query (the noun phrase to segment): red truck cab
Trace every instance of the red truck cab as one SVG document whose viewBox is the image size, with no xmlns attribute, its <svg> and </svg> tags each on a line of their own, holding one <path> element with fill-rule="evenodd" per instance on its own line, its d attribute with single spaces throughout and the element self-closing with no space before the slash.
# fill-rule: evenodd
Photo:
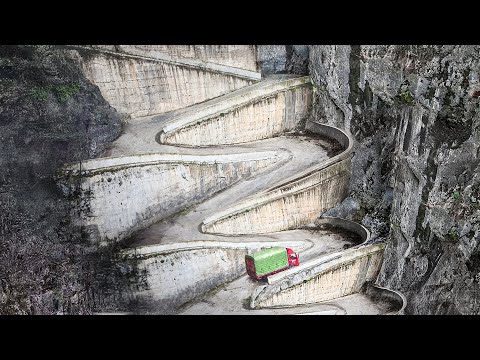
<svg viewBox="0 0 480 360">
<path fill-rule="evenodd" d="M 291 249 L 286 247 L 288 256 L 288 261 L 290 266 L 298 266 L 299 264 L 299 260 L 298 255 Z"/>
</svg>

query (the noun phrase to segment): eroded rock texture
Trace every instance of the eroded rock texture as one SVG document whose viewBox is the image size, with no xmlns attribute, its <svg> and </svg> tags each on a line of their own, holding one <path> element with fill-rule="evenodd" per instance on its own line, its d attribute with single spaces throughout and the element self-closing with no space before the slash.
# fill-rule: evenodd
<svg viewBox="0 0 480 360">
<path fill-rule="evenodd" d="M 349 129 L 358 141 L 352 163 L 352 177 L 350 195 L 341 205 L 328 213 L 346 215 L 370 227 L 375 237 L 388 239 L 384 263 L 379 280 L 381 284 L 404 292 L 408 299 L 407 313 L 426 314 L 476 314 L 480 312 L 480 253 L 479 249 L 480 189 L 479 163 L 480 159 L 480 117 L 479 98 L 480 46 L 310 46 L 310 72 L 316 88 L 314 114 L 319 120 Z"/>
<path fill-rule="evenodd" d="M 257 60 L 261 71 L 263 75 L 279 73 L 289 73 L 301 75 L 308 75 L 309 46 L 305 45 L 257 45 Z"/>
<path fill-rule="evenodd" d="M 0 314 L 28 314 L 87 313 L 109 309 L 118 305 L 126 280 L 121 268 L 112 263 L 112 252 L 110 248 L 99 249 L 88 244 L 82 236 L 82 230 L 74 227 L 69 218 L 69 204 L 53 180 L 57 169 L 65 163 L 94 157 L 121 133 L 122 116 L 105 101 L 97 88 L 84 77 L 76 63 L 69 57 L 68 52 L 49 46 L 0 46 Z"/>
</svg>

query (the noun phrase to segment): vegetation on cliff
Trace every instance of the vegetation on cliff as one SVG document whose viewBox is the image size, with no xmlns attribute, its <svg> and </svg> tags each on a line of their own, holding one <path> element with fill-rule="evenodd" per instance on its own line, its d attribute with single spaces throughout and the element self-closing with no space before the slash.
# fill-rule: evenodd
<svg viewBox="0 0 480 360">
<path fill-rule="evenodd" d="M 115 247 L 100 248 L 85 241 L 82 230 L 73 225 L 69 215 L 70 211 L 68 203 L 54 181 L 56 170 L 65 163 L 79 161 L 94 157 L 121 133 L 123 115 L 118 113 L 103 98 L 98 89 L 85 78 L 73 57 L 67 50 L 51 46 L 0 46 L 0 314 L 49 314 L 64 313 L 75 314 L 116 309 L 127 301 L 121 293 L 129 278 L 122 275 L 126 270 L 115 261 Z"/>
</svg>

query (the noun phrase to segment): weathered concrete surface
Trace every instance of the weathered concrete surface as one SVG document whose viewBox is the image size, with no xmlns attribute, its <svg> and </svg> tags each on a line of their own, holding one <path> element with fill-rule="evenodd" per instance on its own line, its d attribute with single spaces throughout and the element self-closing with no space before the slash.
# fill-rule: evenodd
<svg viewBox="0 0 480 360">
<path fill-rule="evenodd" d="M 343 152 L 320 164 L 309 168 L 290 178 L 283 180 L 273 187 L 262 193 L 258 193 L 251 197 L 204 220 L 202 226 L 202 231 L 210 233 L 235 234 L 265 233 L 285 230 L 305 225 L 313 221 L 323 212 L 341 202 L 345 197 L 349 179 L 349 172 L 352 143 L 350 136 L 346 133 L 327 125 L 307 123 L 307 128 L 315 133 L 322 135 L 327 134 L 338 139 L 340 143 L 346 147 Z"/>
<path fill-rule="evenodd" d="M 310 108 L 311 93 L 308 78 L 281 76 L 186 109 L 163 115 L 133 121 L 125 136 L 109 150 L 110 154 L 137 155 L 120 158 L 101 159 L 94 164 L 83 164 L 83 170 L 70 168 L 73 176 L 76 170 L 80 175 L 81 193 L 90 195 L 81 208 L 84 225 L 89 226 L 103 239 L 121 239 L 135 231 L 192 204 L 246 176 L 294 157 L 294 151 L 272 150 L 266 158 L 255 158 L 266 140 L 259 140 L 273 137 L 292 130 L 302 130 Z M 246 241 L 256 241 L 259 245 L 269 242 L 259 234 L 296 228 L 312 222 L 324 211 L 340 202 L 345 197 L 349 176 L 349 166 L 353 140 L 348 133 L 325 125 L 309 123 L 306 131 L 317 135 L 312 138 L 314 144 L 322 146 L 322 137 L 333 138 L 345 148 L 342 154 L 313 165 L 308 154 L 308 160 L 290 167 L 279 177 L 259 176 L 253 184 L 241 184 L 232 191 L 227 191 L 177 216 L 165 220 L 134 236 L 131 246 L 136 247 L 140 255 L 133 257 L 141 263 L 147 278 L 148 289 L 138 289 L 138 298 L 146 312 L 155 309 L 163 313 L 170 311 L 179 305 L 239 275 L 243 268 L 244 245 Z M 334 295 L 319 295 L 317 284 L 307 281 L 309 291 L 317 294 L 317 301 L 358 291 L 363 282 L 377 278 L 378 262 L 362 263 L 362 250 L 356 248 L 353 252 L 340 254 L 350 267 L 348 272 L 354 283 Z M 219 246 L 175 249 L 157 251 L 159 247 L 175 247 L 172 243 L 222 239 L 218 234 L 213 234 L 204 227 L 214 224 L 219 227 L 212 232 L 236 235 L 246 233 L 254 236 L 230 239 L 239 247 L 226 249 Z M 312 274 L 330 284 L 329 274 L 337 271 L 336 257 L 300 270 L 295 276 Z M 204 149 L 180 150 L 169 145 L 205 146 L 252 142 L 251 149 L 258 150 L 236 155 L 222 149 Z M 110 54 L 114 61 L 132 61 L 160 63 L 164 66 L 191 67 L 166 61 L 157 52 L 155 61 L 152 57 Z M 299 240 L 292 237 L 295 230 L 269 235 L 268 240 L 292 239 L 291 246 L 298 246 Z M 120 211 L 111 218 L 103 219 L 101 210 L 106 205 Z M 236 223 L 238 214 L 254 209 L 258 216 Z M 162 112 L 150 104 L 146 113 L 136 112 L 134 116 Z M 156 248 L 150 255 L 145 255 L 145 239 Z M 307 241 L 316 257 L 322 246 Z M 189 75 L 182 71 L 183 80 L 177 73 L 172 79 L 187 81 Z M 166 150 L 161 159 L 158 154 L 146 155 L 146 151 L 159 152 L 161 148 Z M 124 182 L 132 185 L 127 191 L 118 189 Z M 234 206 L 214 215 L 218 208 L 230 206 L 236 202 Z M 238 200 L 248 194 L 254 194 L 239 205 Z M 214 81 L 224 81 L 230 74 L 222 73 L 222 78 Z M 186 107 L 173 98 L 174 106 Z M 203 217 L 202 234 L 197 226 Z M 311 146 L 308 142 L 302 142 L 303 150 Z M 277 292 L 274 296 L 283 296 L 293 288 L 284 293 Z M 231 221 L 226 230 L 220 227 Z M 207 71 L 199 66 L 194 71 Z M 228 86 L 215 84 L 228 91 Z M 233 216 L 231 210 L 240 208 Z M 240 163 L 237 169 L 231 162 Z M 216 172 L 226 176 L 215 177 Z M 324 274 L 318 274 L 320 265 Z M 225 217 L 217 222 L 219 215 Z M 335 246 L 344 246 L 341 241 Z M 183 155 L 172 155 L 178 151 Z M 240 227 L 242 232 L 233 230 Z M 153 134 L 157 134 L 155 144 Z M 263 299 L 262 307 L 268 299 Z"/>
<path fill-rule="evenodd" d="M 314 222 L 314 227 L 322 229 L 324 228 L 339 231 L 345 231 L 348 233 L 355 234 L 355 240 L 352 240 L 356 246 L 362 243 L 367 243 L 370 239 L 370 231 L 360 224 L 344 219 L 332 217 L 320 217 Z M 318 256 L 321 254 L 315 254 L 315 258 L 309 253 L 309 260 L 302 259 L 302 263 L 300 265 L 270 276 L 267 278 L 268 284 L 273 284 L 306 270 L 310 269 L 320 264 L 324 263 L 328 260 L 338 258 L 340 254 L 337 252 L 333 252 L 325 256 Z M 306 228 L 311 228 L 311 226 Z"/>
<path fill-rule="evenodd" d="M 214 99 L 163 114 L 138 118 L 127 124 L 121 137 L 115 141 L 112 146 L 101 155 L 109 157 L 129 155 L 141 153 L 165 152 L 180 153 L 195 153 L 213 154 L 225 151 L 219 147 L 212 147 L 208 149 L 202 149 L 197 147 L 193 150 L 177 146 L 168 146 L 159 143 L 161 132 L 174 132 L 179 128 L 193 124 L 198 120 L 206 118 L 222 113 L 228 113 L 234 107 L 260 99 L 265 94 L 273 94 L 292 84 L 300 85 L 308 81 L 308 79 L 296 79 L 291 75 L 276 75 L 262 81 Z M 211 141 L 214 136 L 210 136 L 206 141 Z M 289 108 L 289 113 L 293 111 Z"/>
<path fill-rule="evenodd" d="M 475 91 L 479 83 L 480 50 L 478 46 L 407 46 L 403 45 L 377 46 L 311 46 L 310 51 L 310 71 L 315 88 L 314 111 L 318 119 L 351 131 L 359 142 L 352 164 L 352 177 L 347 215 L 369 226 L 376 237 L 389 239 L 379 283 L 404 292 L 408 299 L 406 314 L 477 314 L 480 310 L 480 281 L 479 252 L 480 235 L 478 203 L 479 175 L 479 100 Z"/>
<path fill-rule="evenodd" d="M 319 140 L 303 136 L 284 135 L 276 138 L 264 140 L 240 147 L 234 146 L 231 151 L 250 151 L 254 149 L 258 151 L 274 151 L 279 148 L 288 148 L 292 159 L 278 167 L 274 167 L 245 181 L 241 181 L 206 200 L 179 216 L 167 219 L 151 226 L 147 229 L 141 231 L 132 238 L 132 246 L 139 246 L 158 243 L 177 242 L 185 241 L 185 239 L 206 240 L 222 240 L 222 236 L 199 232 L 199 225 L 203 220 L 218 212 L 218 209 L 227 208 L 249 196 L 273 186 L 283 179 L 289 177 L 315 165 L 319 159 L 328 159 L 327 151 L 329 144 L 325 141 L 321 147 Z M 255 238 L 263 238 L 261 235 L 252 234 L 251 236 L 229 237 L 233 241 L 251 241 Z M 274 236 L 280 240 L 289 234 L 281 232 L 270 235 L 264 237 Z M 300 233 L 295 236 L 305 236 Z M 214 149 L 200 149 L 212 151 Z"/>
<path fill-rule="evenodd" d="M 123 239 L 134 232 L 178 211 L 203 200 L 241 178 L 245 178 L 257 173 L 267 166 L 275 163 L 279 165 L 290 156 L 286 151 L 277 149 L 284 140 L 278 140 L 266 147 L 262 144 L 270 141 L 258 142 L 249 149 L 244 147 L 230 150 L 208 150 L 196 149 L 183 152 L 177 148 L 158 144 L 154 139 L 154 129 L 159 129 L 172 122 L 169 116 L 155 117 L 130 124 L 123 135 L 118 141 L 129 145 L 119 146 L 115 142 L 113 148 L 120 148 L 121 152 L 110 151 L 110 155 L 139 154 L 137 155 L 103 158 L 81 164 L 82 172 L 78 177 L 79 166 L 69 167 L 64 174 L 71 179 L 63 183 L 65 192 L 71 194 L 78 190 L 76 201 L 82 199 L 76 206 L 81 224 L 90 229 L 93 238 L 103 241 Z M 300 162 L 290 170 L 286 170 L 277 180 L 293 174 L 304 168 L 304 162 L 311 165 L 317 153 L 317 161 L 324 156 L 325 151 L 317 145 L 310 144 L 309 140 L 297 143 L 288 140 L 286 144 L 300 154 L 306 151 L 312 156 Z M 203 116 L 209 108 L 216 111 L 225 107 L 220 100 L 212 100 L 203 104 L 203 110 L 197 110 L 202 105 L 195 105 L 193 109 L 172 113 L 173 120 L 178 121 L 186 117 Z M 243 90 L 236 94 L 228 94 L 223 100 L 229 105 L 241 99 L 250 99 L 254 98 Z M 275 91 L 284 86 L 284 80 L 290 81 L 292 77 L 282 76 L 271 80 L 265 86 Z M 161 151 L 163 155 L 143 154 L 147 151 Z M 253 85 L 251 91 L 256 94 L 260 87 Z M 258 189 L 264 189 L 260 180 Z M 270 186 L 276 182 L 269 181 Z"/>
<path fill-rule="evenodd" d="M 197 226 L 205 217 L 210 215 L 218 209 L 235 202 L 247 195 L 273 186 L 283 179 L 315 166 L 319 158 L 327 159 L 326 150 L 321 147 L 329 144 L 324 140 L 312 138 L 305 136 L 283 136 L 275 138 L 256 142 L 244 147 L 244 151 L 251 149 L 263 150 L 287 147 L 292 154 L 292 159 L 281 167 L 255 176 L 249 181 L 243 181 L 194 207 L 187 212 L 173 218 L 169 218 L 137 233 L 133 238 L 132 248 L 140 251 L 151 247 L 142 245 L 153 244 L 176 245 L 183 242 L 187 244 L 194 240 L 213 240 L 220 243 L 225 242 L 225 238 L 217 235 L 200 233 Z M 190 300 L 194 297 L 223 283 L 232 276 L 237 277 L 242 274 L 236 272 L 235 266 L 230 267 L 233 273 L 224 268 L 224 276 L 211 277 L 211 281 L 205 281 L 203 276 L 192 278 L 190 282 L 186 280 L 186 284 L 195 284 L 187 288 L 181 286 L 177 288 L 173 286 L 168 290 L 157 284 L 160 278 L 167 282 L 171 281 L 165 273 L 170 266 L 170 262 L 152 264 L 153 260 L 139 260 L 139 266 L 146 270 L 146 278 L 151 290 L 139 293 L 144 302 L 153 301 L 157 310 L 161 308 L 162 313 L 173 311 L 178 303 L 172 299 Z M 232 242 L 236 243 L 239 248 L 249 242 L 262 242 L 276 240 L 276 243 L 287 243 L 295 248 L 302 239 L 309 239 L 308 244 L 316 243 L 316 236 L 306 230 L 296 230 L 272 234 L 267 237 L 255 234 L 239 238 L 227 238 Z M 314 254 L 322 249 L 331 251 L 346 244 L 340 239 L 334 240 L 326 237 L 323 245 L 315 245 Z M 208 254 L 192 260 L 197 262 L 205 260 L 205 267 L 209 266 L 209 256 L 215 264 L 215 254 L 214 250 L 209 250 Z M 192 267 L 184 261 L 183 265 L 178 262 L 178 275 Z M 239 264 L 244 264 L 243 253 L 236 253 Z M 207 151 L 211 153 L 215 149 L 194 149 Z M 200 255 L 203 253 L 199 250 L 195 254 Z M 170 302 L 171 308 L 165 308 Z M 144 311 L 156 311 L 152 308 Z M 169 296 L 173 292 L 176 296 Z"/>
<path fill-rule="evenodd" d="M 291 276 L 273 284 L 257 288 L 251 299 L 250 308 L 256 308 L 287 306 L 294 306 L 304 304 L 310 304 L 334 299 L 359 292 L 364 282 L 375 281 L 378 275 L 383 258 L 384 244 L 374 244 L 349 249 L 338 253 L 336 258 L 331 254 L 326 257 L 326 261 L 302 271 L 298 272 Z"/>
<path fill-rule="evenodd" d="M 270 310 L 266 311 L 252 312 L 249 308 L 247 302 L 254 291 L 261 283 L 253 280 L 247 276 L 239 277 L 230 283 L 226 283 L 213 291 L 197 298 L 180 309 L 179 313 L 192 314 L 238 314 L 250 312 L 253 314 L 271 314 L 277 312 Z M 301 263 L 307 262 L 333 251 L 338 251 L 346 246 L 350 246 L 354 244 L 348 235 L 335 230 L 311 229 L 286 231 L 274 234 L 268 237 L 264 237 L 261 243 L 265 247 L 282 244 L 288 244 L 299 254 Z M 251 240 L 247 237 L 238 238 L 234 237 L 223 238 L 231 241 L 236 241 L 237 246 L 246 246 Z M 308 309 L 308 311 L 332 309 L 333 306 L 322 305 L 315 308 Z M 242 256 L 241 260 L 243 264 L 242 271 L 239 275 L 245 274 L 244 257 Z M 307 309 L 299 308 L 294 310 L 299 313 L 307 312 Z M 341 309 L 333 307 L 341 313 L 345 312 Z M 257 236 L 257 238 L 262 239 L 262 237 Z M 290 311 L 290 313 L 295 313 L 295 311 Z M 291 236 L 287 236 L 290 232 Z"/>
<path fill-rule="evenodd" d="M 174 213 L 207 198 L 239 180 L 263 171 L 273 164 L 288 160 L 289 152 L 280 150 L 275 152 L 266 152 L 209 156 L 205 155 L 194 155 L 156 154 L 114 158 L 101 158 L 66 167 L 63 172 L 60 182 L 66 194 L 75 194 L 74 201 L 79 223 L 90 230 L 92 240 L 102 242 L 117 241 L 125 238 L 134 232 Z"/>
<path fill-rule="evenodd" d="M 94 45 L 91 47 L 135 55 L 163 59 L 169 58 L 173 60 L 180 61 L 190 59 L 198 62 L 219 64 L 227 66 L 257 72 L 257 51 L 255 45 L 112 45 Z"/>
<path fill-rule="evenodd" d="M 131 55 L 86 48 L 76 50 L 81 54 L 78 58 L 86 77 L 98 86 L 104 98 L 119 111 L 131 114 L 134 117 L 162 113 L 181 108 L 213 98 L 256 82 L 258 78 L 240 70 L 225 72 L 219 66 L 208 69 L 200 64 L 175 62 Z"/>
<path fill-rule="evenodd" d="M 363 284 L 367 281 L 375 280 L 380 267 L 380 262 L 377 255 L 373 261 L 365 263 L 350 254 L 350 258 L 344 259 L 346 263 L 351 262 L 348 267 L 348 274 L 351 280 L 352 278 L 354 282 L 337 293 L 331 293 L 327 292 L 323 294 L 321 300 L 314 297 L 315 302 L 328 299 L 332 299 L 338 296 L 342 296 L 356 292 L 360 290 Z M 322 132 L 318 129 L 323 129 L 323 133 L 330 133 L 330 136 L 338 139 L 338 141 L 344 145 L 345 149 L 341 154 L 327 161 L 331 165 L 336 163 L 341 163 L 346 160 L 347 160 L 352 148 L 352 145 L 348 134 L 338 130 L 336 134 L 332 135 L 336 130 L 328 126 L 318 124 L 314 124 L 309 127 L 311 129 L 317 128 L 318 132 Z M 166 237 L 170 237 L 175 234 L 178 240 L 178 234 L 180 231 L 180 236 L 191 237 L 193 234 L 182 233 L 180 229 L 187 227 L 189 223 L 196 222 L 188 215 L 192 214 L 195 218 L 199 218 L 198 214 L 195 214 L 200 207 L 186 215 L 191 218 L 182 220 L 179 227 L 175 227 L 169 231 L 161 230 L 162 226 L 158 227 L 160 231 L 155 236 L 151 229 L 148 229 L 149 235 L 140 235 L 141 238 L 161 238 L 163 243 L 167 241 Z M 314 264 L 308 261 L 304 263 L 307 266 L 299 267 L 300 272 L 296 275 L 305 276 L 302 272 L 304 268 L 306 269 L 312 274 L 312 271 L 318 271 L 318 267 L 314 266 L 323 262 L 324 266 L 322 269 L 323 273 L 317 277 L 322 279 L 327 283 L 332 284 L 332 281 L 328 277 L 329 273 L 335 273 L 338 263 L 329 261 L 324 256 L 323 260 Z M 362 241 L 368 240 L 369 234 L 365 228 L 359 225 L 355 226 L 350 222 L 339 219 L 329 219 L 329 222 L 337 226 L 344 226 L 348 224 L 347 228 L 351 231 L 358 232 Z M 301 180 L 312 175 L 312 168 L 316 168 L 319 166 L 314 166 L 303 171 L 304 176 L 300 176 Z M 277 180 L 277 185 L 266 191 L 267 193 L 272 190 L 278 192 L 282 187 L 279 183 L 284 185 L 285 180 L 278 182 Z M 156 287 L 150 294 L 151 297 L 159 296 L 159 287 Z M 362 258 L 359 254 L 364 255 L 364 249 L 357 249 L 355 253 L 357 257 Z M 245 237 L 235 239 L 239 245 L 243 243 L 248 239 Z M 324 289 L 320 287 L 319 290 L 316 283 L 312 288 L 317 290 L 321 293 Z M 380 252 L 380 258 L 384 248 L 380 246 L 380 251 L 373 251 L 376 256 L 378 252 Z M 205 207 L 208 209 L 216 208 L 215 204 L 210 204 Z M 222 283 L 222 278 L 220 277 L 216 279 L 216 284 L 218 285 Z M 333 254 L 334 258 L 341 257 L 343 252 Z M 199 283 L 196 287 L 202 288 L 204 293 L 206 288 Z M 328 220 L 327 219 L 319 220 L 319 224 Z M 200 290 L 194 293 L 197 295 L 203 293 Z M 276 233 L 274 236 L 278 238 L 281 233 Z M 316 258 L 318 255 L 318 250 L 314 251 Z M 220 303 L 218 311 L 222 311 L 222 307 Z M 265 216 L 264 219 L 268 219 L 271 215 L 270 213 L 269 216 Z M 150 275 L 156 271 L 149 270 Z M 225 198 L 233 199 L 226 194 Z M 299 175 L 296 175 L 295 180 L 298 180 Z M 240 260 L 243 265 L 243 255 Z M 246 299 L 241 300 L 237 303 L 241 303 Z M 178 218 L 173 221 L 178 223 Z M 242 266 L 242 273 L 244 270 L 244 266 Z M 171 223 L 167 225 L 171 228 Z M 350 261 L 353 256 L 354 260 Z M 166 226 L 162 227 L 166 230 Z M 222 237 L 215 236 L 220 239 Z M 138 241 L 135 245 L 138 246 Z M 284 273 L 286 273 L 292 270 L 289 270 Z M 138 248 L 142 250 L 142 247 Z M 162 267 L 158 268 L 162 270 Z M 335 284 L 331 285 L 335 287 Z M 366 269 L 366 271 L 362 271 Z M 225 276 L 231 275 L 229 274 Z"/>
<path fill-rule="evenodd" d="M 86 46 L 71 45 L 65 46 L 69 49 L 86 50 L 94 51 L 99 50 L 105 54 L 109 54 L 113 56 L 127 56 L 131 58 L 157 61 L 162 63 L 195 69 L 200 69 L 204 71 L 243 78 L 249 80 L 261 80 L 261 73 L 241 68 L 221 64 L 217 62 L 211 62 L 198 59 L 189 58 L 173 57 L 168 52 L 148 51 L 143 50 L 134 46 L 128 46 L 116 45 L 114 50 L 105 47 L 101 45 L 97 46 Z"/>
<path fill-rule="evenodd" d="M 360 292 L 360 293 L 364 294 L 377 304 L 382 304 L 385 309 L 384 315 L 404 315 L 404 311 L 407 304 L 406 297 L 400 292 L 385 288 L 375 284 L 369 283 L 365 283 Z"/>
<path fill-rule="evenodd" d="M 311 109 L 311 89 L 308 77 L 291 78 L 287 77 L 284 80 L 280 78 L 274 82 L 263 83 L 262 86 L 252 87 L 250 91 L 222 103 L 222 108 L 215 107 L 211 108 L 206 108 L 203 114 L 196 114 L 190 117 L 186 116 L 167 122 L 158 137 L 159 142 L 165 144 L 196 146 L 205 146 L 242 143 L 273 137 L 298 128 L 304 124 Z"/>
<path fill-rule="evenodd" d="M 395 311 L 399 309 L 397 299 L 390 301 L 379 301 L 374 296 L 366 295 L 362 292 L 349 295 L 339 298 L 321 303 L 278 308 L 249 309 L 246 305 L 248 298 L 253 290 L 258 285 L 246 275 L 238 279 L 217 289 L 214 293 L 195 302 L 185 304 L 178 314 L 181 315 L 292 315 L 372 315 L 401 314 L 401 311 Z"/>
<path fill-rule="evenodd" d="M 205 219 L 202 225 L 202 232 L 224 234 L 241 234 L 264 233 L 286 230 L 302 226 L 314 221 L 321 213 L 341 202 L 346 195 L 345 189 L 348 185 L 348 160 L 330 166 L 317 172 L 315 185 L 287 191 L 276 191 L 267 195 L 257 196 L 209 218 Z"/>
<path fill-rule="evenodd" d="M 185 301 L 195 301 L 196 297 L 229 282 L 245 273 L 244 256 L 248 251 L 257 251 L 263 248 L 277 245 L 290 247 L 300 252 L 302 261 L 307 261 L 323 254 L 338 250 L 353 244 L 351 239 L 340 232 L 333 230 L 303 229 L 282 232 L 266 237 L 258 235 L 247 237 L 235 237 L 205 236 L 192 226 L 193 221 L 183 219 L 185 230 L 179 235 L 184 237 L 180 239 L 176 233 L 157 234 L 149 233 L 148 238 L 157 240 L 157 244 L 148 246 L 139 246 L 133 243 L 131 249 L 124 251 L 129 257 L 135 259 L 138 269 L 144 273 L 147 287 L 138 288 L 136 292 L 145 304 L 143 308 L 150 312 L 165 313 L 177 312 L 176 307 Z M 175 261 L 173 266 L 170 261 L 160 262 L 164 259 L 164 254 L 184 253 L 186 257 L 181 257 L 182 261 Z M 238 289 L 241 293 L 235 294 L 239 307 L 250 294 L 242 298 L 244 292 L 252 287 Z M 231 253 L 231 257 L 218 258 L 217 251 Z M 202 204 L 184 216 L 179 217 L 174 220 L 181 220 L 197 210 Z M 206 280 L 207 275 L 198 273 L 202 271 L 217 275 Z M 146 306 L 149 299 L 155 301 L 156 305 Z M 192 269 L 197 269 L 196 276 L 191 275 Z M 223 305 L 218 304 L 219 311 Z M 182 299 L 181 303 L 174 299 Z M 217 272 L 217 267 L 223 269 Z M 170 222 L 169 218 L 164 222 Z"/>
<path fill-rule="evenodd" d="M 252 315 L 275 314 L 335 315 L 352 314 L 402 314 L 406 303 L 405 299 L 402 294 L 378 286 L 368 282 L 362 283 L 359 287 L 359 291 L 352 294 L 317 303 L 275 307 L 271 308 L 251 308 L 250 303 L 253 295 L 263 287 L 262 283 L 251 279 L 248 275 L 244 275 L 233 281 L 222 286 L 182 306 L 178 313 L 190 315 L 195 314 L 210 314 L 223 315 L 248 314 Z M 315 261 L 319 257 L 326 257 L 332 252 L 332 248 L 322 246 L 327 238 L 329 232 L 323 232 L 314 242 L 314 246 L 302 251 L 300 256 L 302 263 Z M 337 240 L 336 245 L 338 254 L 342 246 Z M 336 231 L 330 234 L 338 237 L 340 233 Z M 317 246 L 321 251 L 315 249 Z M 343 219 L 335 219 L 341 221 Z"/>
<path fill-rule="evenodd" d="M 312 245 L 307 241 L 280 241 L 248 242 L 236 243 L 221 241 L 191 241 L 182 243 L 147 246 L 126 251 L 125 256 L 130 258 L 134 257 L 139 270 L 148 274 L 146 287 L 139 288 L 135 295 L 140 304 L 141 312 L 164 313 L 173 313 L 175 308 L 216 287 L 231 281 L 245 273 L 244 264 L 244 256 L 265 247 L 278 246 L 292 247 L 298 252 Z"/>
<path fill-rule="evenodd" d="M 370 232 L 363 225 L 344 219 L 327 217 L 316 220 L 316 226 L 328 226 L 339 229 L 343 229 L 358 235 L 357 244 L 363 243 L 343 251 L 330 252 L 326 254 L 317 254 L 306 261 L 302 261 L 301 265 L 273 275 L 269 276 L 267 285 L 257 287 L 252 294 L 249 305 L 251 309 L 270 307 L 294 306 L 327 301 L 358 292 L 363 289 L 365 284 L 376 280 L 381 264 L 383 254 L 384 244 L 370 244 Z M 391 298 L 398 295 L 382 294 L 390 290 L 385 289 L 372 292 L 385 299 L 385 303 L 391 303 Z"/>
</svg>

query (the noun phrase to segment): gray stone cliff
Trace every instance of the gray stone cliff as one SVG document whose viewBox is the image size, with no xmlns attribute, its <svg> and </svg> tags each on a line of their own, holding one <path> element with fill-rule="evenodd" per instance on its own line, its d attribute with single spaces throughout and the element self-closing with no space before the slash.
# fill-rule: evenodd
<svg viewBox="0 0 480 360">
<path fill-rule="evenodd" d="M 315 86 L 314 116 L 321 122 L 330 123 L 351 131 L 357 141 L 353 162 L 350 195 L 340 206 L 328 212 L 361 221 L 373 231 L 374 238 L 387 240 L 387 246 L 379 283 L 402 292 L 408 297 L 407 314 L 478 314 L 480 295 L 480 178 L 479 174 L 480 152 L 480 115 L 479 98 L 480 46 L 310 46 L 310 73 Z"/>
<path fill-rule="evenodd" d="M 306 75 L 308 72 L 309 46 L 305 45 L 257 45 L 257 59 L 262 75 L 282 73 L 289 73 L 301 75 Z"/>
<path fill-rule="evenodd" d="M 68 202 L 54 181 L 57 169 L 65 163 L 83 160 L 96 156 L 121 133 L 123 117 L 105 101 L 97 88 L 85 78 L 77 64 L 68 52 L 53 46 L 0 46 L 0 314 L 55 314 L 59 313 L 80 314 L 117 308 L 125 282 L 124 269 L 112 262 L 114 252 L 109 248 L 100 249 L 87 243 L 81 230 L 72 225 Z"/>
</svg>

